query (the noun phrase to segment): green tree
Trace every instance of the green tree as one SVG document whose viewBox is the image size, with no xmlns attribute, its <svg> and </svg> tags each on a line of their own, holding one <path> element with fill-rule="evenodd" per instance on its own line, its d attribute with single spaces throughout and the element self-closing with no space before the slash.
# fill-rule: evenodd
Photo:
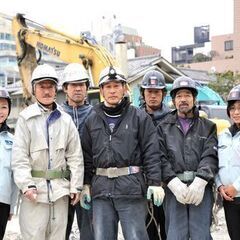
<svg viewBox="0 0 240 240">
<path fill-rule="evenodd" d="M 217 73 L 216 76 L 216 81 L 212 81 L 207 85 L 222 96 L 225 101 L 227 97 L 230 90 L 235 86 L 239 84 L 240 84 L 240 74 L 235 74 L 231 71 L 226 71 L 228 72 L 221 73 Z"/>
<path fill-rule="evenodd" d="M 196 63 L 197 62 L 204 62 L 212 60 L 210 59 L 212 58 L 207 56 L 207 55 L 200 53 L 198 53 L 194 55 L 192 61 Z"/>
</svg>

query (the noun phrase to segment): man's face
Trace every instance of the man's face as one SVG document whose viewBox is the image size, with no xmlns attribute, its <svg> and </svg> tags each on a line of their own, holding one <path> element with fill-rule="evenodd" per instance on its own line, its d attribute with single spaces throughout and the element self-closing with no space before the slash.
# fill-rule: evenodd
<svg viewBox="0 0 240 240">
<path fill-rule="evenodd" d="M 121 100 L 126 92 L 126 86 L 120 82 L 112 81 L 109 82 L 103 85 L 100 89 L 100 91 L 102 95 L 104 98 L 106 106 L 111 107 L 115 107 Z"/>
<path fill-rule="evenodd" d="M 148 107 L 154 110 L 160 107 L 161 104 L 163 99 L 163 90 L 161 89 L 155 89 L 152 88 L 148 89 L 144 89 L 144 96 L 147 107 Z"/>
<path fill-rule="evenodd" d="M 9 107 L 7 99 L 1 98 L 0 99 L 0 124 L 1 124 L 7 119 L 9 111 Z"/>
<path fill-rule="evenodd" d="M 44 80 L 40 82 L 37 82 L 35 85 L 35 91 L 34 89 L 36 99 L 42 104 L 47 107 L 48 106 L 52 104 L 54 102 L 56 94 L 56 85 L 53 81 L 49 80 Z"/>
<path fill-rule="evenodd" d="M 240 101 L 236 101 L 229 109 L 229 112 L 231 120 L 238 126 L 240 126 Z"/>
<path fill-rule="evenodd" d="M 87 87 L 85 82 L 76 82 L 72 83 L 68 83 L 66 87 L 64 87 L 64 91 L 67 95 L 68 99 L 68 104 L 71 106 L 78 106 L 83 105 L 87 95 Z"/>
<path fill-rule="evenodd" d="M 187 89 L 180 89 L 182 90 L 178 90 L 174 99 L 173 98 L 173 102 L 177 110 L 179 115 L 185 116 L 190 113 L 195 103 L 195 99 L 191 91 Z"/>
</svg>

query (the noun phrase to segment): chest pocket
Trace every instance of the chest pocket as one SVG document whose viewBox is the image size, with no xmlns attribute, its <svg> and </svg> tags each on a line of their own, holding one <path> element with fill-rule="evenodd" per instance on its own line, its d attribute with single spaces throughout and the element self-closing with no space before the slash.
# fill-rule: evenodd
<svg viewBox="0 0 240 240">
<path fill-rule="evenodd" d="M 30 146 L 30 152 L 32 164 L 37 170 L 38 167 L 42 167 L 42 161 L 47 158 L 47 151 L 48 147 L 46 142 L 40 141 L 37 144 L 35 140 Z"/>
<path fill-rule="evenodd" d="M 9 140 L 5 140 L 1 143 L 3 144 L 3 149 L 4 153 L 2 154 L 1 158 L 3 157 L 2 161 L 1 161 L 3 165 L 4 168 L 8 168 L 10 171 L 11 159 L 11 154 L 13 142 L 12 140 L 8 139 Z"/>
<path fill-rule="evenodd" d="M 219 163 L 219 167 L 222 167 L 227 166 L 228 158 L 229 157 L 232 155 L 228 156 L 228 155 L 230 152 L 228 146 L 224 144 L 219 144 L 218 147 L 218 151 Z"/>
<path fill-rule="evenodd" d="M 4 148 L 7 150 L 11 151 L 13 143 L 13 141 L 11 140 L 4 140 Z"/>
<path fill-rule="evenodd" d="M 101 146 L 107 147 L 108 145 L 109 136 L 108 136 L 106 132 L 107 130 L 104 128 L 99 127 L 95 126 L 97 127 L 93 127 L 90 129 L 90 133 L 92 142 L 92 148 L 93 152 L 99 152 L 103 151 L 103 147 Z M 101 143 L 103 144 L 98 144 Z"/>
<path fill-rule="evenodd" d="M 62 136 L 58 137 L 60 138 L 55 139 L 55 144 L 53 140 L 51 149 L 54 149 L 52 155 L 53 153 L 52 157 L 54 157 L 55 154 L 55 158 L 54 159 L 57 161 L 64 161 L 66 145 L 67 144 L 66 139 Z M 50 144 L 51 146 L 51 143 Z"/>
</svg>

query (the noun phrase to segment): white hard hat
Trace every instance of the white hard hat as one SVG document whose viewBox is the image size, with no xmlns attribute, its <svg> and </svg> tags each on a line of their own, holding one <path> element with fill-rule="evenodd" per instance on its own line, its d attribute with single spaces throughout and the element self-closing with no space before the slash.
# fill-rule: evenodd
<svg viewBox="0 0 240 240">
<path fill-rule="evenodd" d="M 54 68 L 51 66 L 47 64 L 42 64 L 44 65 L 38 65 L 34 70 L 32 74 L 31 82 L 32 86 L 34 83 L 42 81 L 47 79 L 52 81 L 57 84 L 58 84 L 58 77 L 56 72 Z"/>
<path fill-rule="evenodd" d="M 82 64 L 76 63 L 69 63 L 65 68 L 63 72 L 62 78 L 62 84 L 73 82 L 88 82 L 89 80 L 89 76 L 87 72 L 87 71 Z"/>
<path fill-rule="evenodd" d="M 107 67 L 101 71 L 99 79 L 99 88 L 102 85 L 111 81 L 117 81 L 126 82 L 126 79 L 123 73 L 119 68 L 114 66 L 109 66 L 111 67 Z"/>
</svg>

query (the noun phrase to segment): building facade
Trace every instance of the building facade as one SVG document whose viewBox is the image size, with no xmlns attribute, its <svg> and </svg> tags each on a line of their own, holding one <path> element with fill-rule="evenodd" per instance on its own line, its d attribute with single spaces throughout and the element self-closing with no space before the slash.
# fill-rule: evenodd
<svg viewBox="0 0 240 240">
<path fill-rule="evenodd" d="M 140 57 L 152 55 L 161 55 L 161 50 L 148 45 L 144 43 L 142 38 L 138 33 L 136 29 L 128 27 L 123 26 L 119 24 L 114 27 L 114 28 L 112 33 L 102 36 L 102 45 L 108 49 L 113 56 L 117 55 L 116 54 L 115 44 L 118 42 L 125 42 L 127 45 L 128 54 L 128 58 L 131 59 L 136 57 Z"/>
<path fill-rule="evenodd" d="M 240 0 L 234 0 L 234 17 L 233 21 L 234 25 L 234 31 L 233 33 L 216 36 L 212 36 L 211 41 L 211 61 L 193 63 L 184 65 L 187 67 L 194 69 L 198 69 L 205 70 L 211 72 L 215 72 L 222 73 L 227 71 L 231 71 L 235 73 L 240 73 Z"/>
<path fill-rule="evenodd" d="M 209 37 L 209 33 L 210 29 L 208 25 L 204 26 L 194 27 L 194 44 L 192 44 L 176 47 L 172 47 L 171 51 L 172 55 L 172 63 L 178 65 L 186 64 L 194 62 L 194 57 L 197 53 L 201 53 L 205 52 L 205 49 L 208 49 Z"/>
</svg>

